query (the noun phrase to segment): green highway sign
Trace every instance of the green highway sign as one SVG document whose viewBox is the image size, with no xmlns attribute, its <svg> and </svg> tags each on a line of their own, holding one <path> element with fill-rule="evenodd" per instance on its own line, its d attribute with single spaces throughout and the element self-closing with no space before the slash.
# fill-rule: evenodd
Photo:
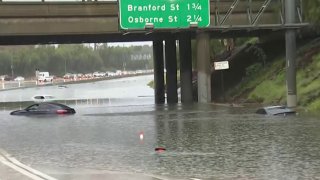
<svg viewBox="0 0 320 180">
<path fill-rule="evenodd" d="M 205 27 L 209 26 L 210 22 L 210 0 L 119 0 L 120 24 L 121 29 L 144 29 L 150 27 L 155 29 L 164 28 L 189 28 L 190 25 L 200 27 Z"/>
</svg>

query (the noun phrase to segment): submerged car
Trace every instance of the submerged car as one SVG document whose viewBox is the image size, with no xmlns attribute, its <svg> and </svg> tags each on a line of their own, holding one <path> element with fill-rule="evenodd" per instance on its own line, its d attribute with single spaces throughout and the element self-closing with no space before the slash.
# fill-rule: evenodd
<svg viewBox="0 0 320 180">
<path fill-rule="evenodd" d="M 62 104 L 50 102 L 45 102 L 43 103 L 37 103 L 30 106 L 26 108 L 21 110 L 17 110 L 10 113 L 12 115 L 36 115 L 55 114 L 75 114 L 76 112 L 74 109 Z"/>
<path fill-rule="evenodd" d="M 32 97 L 33 101 L 38 102 L 43 102 L 54 101 L 55 99 L 55 97 L 51 95 L 34 95 L 36 96 Z"/>
<path fill-rule="evenodd" d="M 291 115 L 295 115 L 296 113 L 296 111 L 292 109 L 285 106 L 267 106 L 269 107 L 264 107 L 257 110 L 256 112 L 257 114 L 272 115 L 284 115 L 282 116 Z"/>
<path fill-rule="evenodd" d="M 20 76 L 17 77 L 13 80 L 16 81 L 24 81 L 26 79 L 24 77 Z"/>
</svg>

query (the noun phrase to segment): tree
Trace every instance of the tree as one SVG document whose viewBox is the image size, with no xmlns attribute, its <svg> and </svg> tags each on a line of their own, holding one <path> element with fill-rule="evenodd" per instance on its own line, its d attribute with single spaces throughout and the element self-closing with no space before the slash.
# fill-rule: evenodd
<svg viewBox="0 0 320 180">
<path fill-rule="evenodd" d="M 304 0 L 303 3 L 303 7 L 305 19 L 308 22 L 314 23 L 318 24 L 320 21 L 320 1 L 318 0 Z"/>
</svg>

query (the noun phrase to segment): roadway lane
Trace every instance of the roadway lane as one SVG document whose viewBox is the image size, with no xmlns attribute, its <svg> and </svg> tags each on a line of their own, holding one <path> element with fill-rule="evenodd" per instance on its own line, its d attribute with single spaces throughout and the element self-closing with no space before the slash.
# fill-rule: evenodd
<svg viewBox="0 0 320 180">
<path fill-rule="evenodd" d="M 55 96 L 57 100 L 68 100 L 91 99 L 130 99 L 128 98 L 134 99 L 138 97 L 152 97 L 154 94 L 154 90 L 146 85 L 153 79 L 153 75 L 147 75 L 145 76 L 140 76 L 124 78 L 93 82 L 78 84 L 71 84 L 67 85 L 66 84 L 67 88 L 60 88 L 58 85 L 54 86 L 35 87 L 33 88 L 19 89 L 4 91 L 0 92 L 0 102 L 12 102 L 31 101 L 33 96 L 38 95 L 50 95 Z"/>
</svg>

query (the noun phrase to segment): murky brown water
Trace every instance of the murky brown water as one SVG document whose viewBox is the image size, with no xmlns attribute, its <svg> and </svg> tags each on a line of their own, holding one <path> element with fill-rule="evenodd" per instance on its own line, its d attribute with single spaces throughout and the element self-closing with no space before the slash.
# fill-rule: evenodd
<svg viewBox="0 0 320 180">
<path fill-rule="evenodd" d="M 99 171 L 124 172 L 162 176 L 184 179 L 192 178 L 209 179 L 313 179 L 320 178 L 320 118 L 303 116 L 291 117 L 267 117 L 254 114 L 255 108 L 233 108 L 202 104 L 185 106 L 154 106 L 152 97 L 138 97 L 129 99 L 124 98 L 117 104 L 71 104 L 78 112 L 73 116 L 60 116 L 18 117 L 9 115 L 9 110 L 0 111 L 0 146 L 22 162 L 54 176 L 64 178 L 61 174 L 82 172 Z M 153 151 L 157 147 L 163 147 L 167 150 L 160 153 Z M 143 141 L 139 138 L 143 134 Z"/>
</svg>

